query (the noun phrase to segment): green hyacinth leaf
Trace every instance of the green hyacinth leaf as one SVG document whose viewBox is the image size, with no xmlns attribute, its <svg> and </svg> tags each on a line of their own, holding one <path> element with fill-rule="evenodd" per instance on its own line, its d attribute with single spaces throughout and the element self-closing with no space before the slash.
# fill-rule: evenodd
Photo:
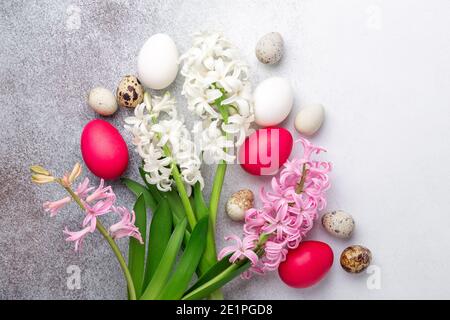
<svg viewBox="0 0 450 320">
<path fill-rule="evenodd" d="M 158 299 L 169 300 L 177 300 L 181 298 L 188 287 L 190 282 L 204 251 L 206 244 L 206 237 L 208 229 L 208 217 L 200 219 L 194 229 L 177 266 L 174 273 L 158 297 Z"/>
<path fill-rule="evenodd" d="M 143 194 L 147 208 L 149 208 L 153 211 L 155 211 L 158 205 L 158 203 L 154 198 L 149 192 L 147 188 L 143 185 L 135 181 L 128 178 L 121 178 L 121 182 L 131 191 L 138 197 L 141 194 Z"/>
<path fill-rule="evenodd" d="M 128 265 L 131 276 L 132 277 L 137 297 L 142 293 L 144 275 L 145 257 L 145 251 L 146 231 L 147 221 L 145 201 L 142 193 L 137 199 L 133 209 L 135 213 L 135 225 L 139 230 L 141 234 L 144 244 L 142 244 L 136 239 L 130 236 L 129 245 L 129 260 Z"/>
<path fill-rule="evenodd" d="M 163 199 L 160 203 L 159 207 L 155 210 L 150 226 L 148 246 L 148 250 L 145 274 L 144 283 L 145 288 L 151 280 L 159 264 L 171 235 L 172 231 L 172 217 L 167 200 Z"/>
<path fill-rule="evenodd" d="M 159 263 L 157 268 L 154 273 L 152 278 L 145 291 L 141 298 L 141 299 L 146 300 L 154 300 L 161 292 L 161 291 L 166 284 L 168 280 L 174 264 L 182 243 L 186 228 L 187 224 L 187 220 L 183 218 L 183 221 L 177 225 L 170 238 L 163 255 Z"/>
</svg>

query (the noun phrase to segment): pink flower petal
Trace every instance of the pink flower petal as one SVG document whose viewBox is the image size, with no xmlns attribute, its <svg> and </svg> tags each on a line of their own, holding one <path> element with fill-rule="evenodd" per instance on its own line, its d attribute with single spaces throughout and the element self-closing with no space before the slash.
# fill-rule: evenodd
<svg viewBox="0 0 450 320">
<path fill-rule="evenodd" d="M 59 211 L 61 209 L 67 204 L 71 202 L 71 198 L 69 197 L 65 197 L 65 198 L 52 202 L 45 202 L 43 205 L 44 209 L 46 212 L 50 212 L 50 217 L 54 217 Z"/>
<path fill-rule="evenodd" d="M 81 248 L 82 243 L 84 239 L 88 233 L 91 233 L 91 231 L 89 227 L 82 229 L 83 230 L 73 232 L 68 230 L 67 228 L 67 226 L 63 232 L 69 236 L 66 239 L 66 241 L 71 241 L 75 243 L 75 251 L 79 251 Z"/>
<path fill-rule="evenodd" d="M 109 228 L 109 232 L 114 239 L 119 239 L 125 237 L 133 237 L 137 240 L 143 245 L 143 240 L 138 228 L 134 225 L 135 219 L 135 215 L 134 211 L 130 212 L 129 210 L 124 207 L 112 207 L 113 211 L 121 216 L 121 220 Z"/>
</svg>

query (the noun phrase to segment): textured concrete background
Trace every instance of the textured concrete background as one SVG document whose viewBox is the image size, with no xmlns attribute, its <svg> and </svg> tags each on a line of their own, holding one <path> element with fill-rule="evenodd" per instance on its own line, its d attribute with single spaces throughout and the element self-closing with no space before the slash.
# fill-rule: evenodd
<svg viewBox="0 0 450 320">
<path fill-rule="evenodd" d="M 121 272 L 107 244 L 96 234 L 86 239 L 82 254 L 74 254 L 72 245 L 64 242 L 63 227 L 77 228 L 82 218 L 74 206 L 51 219 L 42 211 L 41 202 L 62 196 L 61 190 L 51 187 L 36 187 L 29 182 L 28 166 L 38 163 L 61 174 L 80 159 L 79 137 L 84 124 L 98 116 L 86 106 L 86 95 L 91 87 L 102 85 L 114 91 L 122 75 L 135 73 L 137 52 L 144 41 L 154 33 L 165 32 L 171 35 L 182 52 L 189 47 L 192 33 L 203 29 L 222 30 L 241 50 L 243 57 L 252 65 L 253 84 L 273 74 L 290 77 L 296 92 L 296 109 L 304 102 L 321 102 L 326 106 L 327 122 L 313 141 L 329 148 L 328 158 L 334 163 L 333 188 L 329 194 L 329 209 L 341 208 L 351 212 L 356 219 L 357 231 L 353 240 L 341 241 L 330 238 L 318 226 L 309 238 L 327 240 L 337 256 L 348 244 L 361 243 L 371 248 L 381 280 L 380 290 L 370 290 L 366 284 L 369 275 L 352 276 L 344 273 L 337 262 L 326 279 L 315 287 L 305 290 L 290 289 L 283 285 L 276 273 L 249 281 L 236 280 L 225 288 L 226 298 L 256 299 L 261 298 L 295 299 L 376 298 L 450 298 L 449 251 L 450 191 L 449 147 L 450 87 L 450 1 L 317 0 L 311 1 L 89 1 L 2 1 L 0 5 L 0 178 L 0 299 L 121 299 L 127 296 Z M 281 65 L 270 67 L 259 64 L 254 56 L 254 45 L 259 37 L 269 31 L 281 31 L 286 43 L 286 53 Z M 254 191 L 269 180 L 249 177 L 237 166 L 232 166 L 226 178 L 224 199 L 239 187 L 251 187 Z M 71 265 L 78 265 L 82 272 L 81 290 L 68 290 L 66 268 Z M 231 231 L 239 232 L 241 226 L 228 220 L 222 212 L 219 216 L 219 247 L 223 246 L 223 236 Z M 114 185 L 120 204 L 132 207 L 133 197 L 116 181 Z M 131 112 L 121 110 L 108 120 L 119 128 L 128 142 L 130 138 L 122 128 L 124 118 Z M 133 152 L 127 176 L 137 178 L 137 156 Z M 178 96 L 182 110 L 184 101 L 179 95 L 182 79 L 178 78 L 170 90 Z M 211 180 L 213 168 L 204 167 L 206 181 Z M 284 125 L 291 129 L 295 110 Z M 128 244 L 124 240 L 119 242 L 125 253 Z"/>
</svg>

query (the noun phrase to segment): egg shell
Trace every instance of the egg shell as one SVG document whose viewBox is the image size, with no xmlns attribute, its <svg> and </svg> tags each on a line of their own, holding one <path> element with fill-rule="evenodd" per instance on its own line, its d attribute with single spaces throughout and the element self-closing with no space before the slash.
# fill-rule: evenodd
<svg viewBox="0 0 450 320">
<path fill-rule="evenodd" d="M 281 280 L 289 286 L 296 288 L 306 288 L 315 285 L 324 278 L 332 266 L 334 258 L 333 252 L 329 245 L 323 242 L 317 241 L 302 241 L 296 249 L 289 250 L 286 256 L 286 260 L 279 265 L 278 272 Z"/>
<path fill-rule="evenodd" d="M 349 214 L 341 210 L 329 212 L 322 216 L 322 224 L 326 231 L 332 235 L 341 238 L 346 239 L 350 238 L 354 230 L 355 225 L 353 217 Z"/>
<path fill-rule="evenodd" d="M 86 165 L 93 174 L 101 178 L 109 180 L 119 178 L 125 171 L 128 165 L 129 156 L 127 146 L 119 131 L 113 125 L 103 120 L 97 119 L 89 122 L 84 128 L 81 137 L 81 153 Z"/>
<path fill-rule="evenodd" d="M 280 33 L 276 32 L 271 32 L 260 38 L 256 45 L 255 54 L 259 61 L 265 64 L 274 64 L 278 62 L 281 58 L 283 53 L 283 39 Z"/>
<path fill-rule="evenodd" d="M 92 89 L 89 93 L 88 98 L 88 105 L 96 112 L 101 115 L 105 116 L 109 116 L 113 114 L 117 111 L 118 107 L 114 94 L 109 90 L 103 87 L 97 87 Z"/>
<path fill-rule="evenodd" d="M 293 145 L 293 138 L 289 131 L 280 127 L 270 127 L 268 128 L 263 128 L 256 131 L 251 135 L 245 139 L 244 143 L 239 150 L 239 161 L 243 169 L 247 172 L 254 175 L 274 175 L 278 170 L 287 160 L 291 153 Z"/>
<path fill-rule="evenodd" d="M 245 212 L 253 207 L 254 196 L 252 191 L 248 189 L 243 189 L 236 192 L 231 195 L 226 204 L 226 211 L 229 217 L 234 221 L 243 221 L 245 218 Z"/>
<path fill-rule="evenodd" d="M 315 134 L 319 130 L 323 123 L 325 114 L 323 106 L 320 104 L 313 104 L 304 107 L 299 111 L 296 117 L 295 122 L 295 127 L 298 132 L 305 135 L 310 136 Z"/>
<path fill-rule="evenodd" d="M 344 270 L 350 273 L 359 273 L 365 270 L 370 264 L 372 260 L 372 255 L 371 251 L 367 248 L 363 246 L 359 245 L 353 245 L 346 248 L 342 253 L 340 259 L 340 264 Z"/>
<path fill-rule="evenodd" d="M 168 35 L 159 33 L 152 36 L 145 42 L 140 51 L 138 57 L 138 76 L 143 85 L 149 88 L 159 90 L 168 87 L 176 78 L 178 71 L 178 50 L 173 40 Z"/>
<path fill-rule="evenodd" d="M 294 98 L 293 91 L 290 83 L 287 79 L 279 77 L 273 77 L 265 80 L 258 85 L 255 90 L 253 95 L 254 101 L 255 122 L 259 125 L 265 127 L 278 125 L 279 124 L 286 119 L 292 109 Z"/>
<path fill-rule="evenodd" d="M 142 102 L 144 98 L 144 89 L 140 82 L 136 77 L 131 75 L 126 75 L 120 82 L 117 89 L 116 94 L 117 100 L 120 106 L 123 107 L 134 108 Z"/>
</svg>

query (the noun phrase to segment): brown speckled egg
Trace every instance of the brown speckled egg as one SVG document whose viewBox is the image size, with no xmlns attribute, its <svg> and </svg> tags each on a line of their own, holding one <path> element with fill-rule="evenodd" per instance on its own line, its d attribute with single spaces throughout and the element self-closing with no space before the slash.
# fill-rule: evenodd
<svg viewBox="0 0 450 320">
<path fill-rule="evenodd" d="M 232 220 L 237 221 L 243 221 L 245 218 L 245 212 L 253 207 L 254 196 L 252 191 L 248 189 L 244 189 L 234 193 L 228 200 L 226 204 L 226 211 L 228 215 Z"/>
<path fill-rule="evenodd" d="M 344 270 L 350 273 L 359 273 L 365 270 L 370 264 L 372 259 L 372 255 L 370 250 L 363 246 L 359 245 L 353 245 L 346 248 L 342 253 L 340 259 L 340 264 Z"/>
<path fill-rule="evenodd" d="M 121 81 L 118 86 L 116 94 L 118 104 L 122 107 L 134 108 L 142 102 L 144 97 L 144 89 L 140 82 L 136 77 L 131 75 L 126 75 Z"/>
<path fill-rule="evenodd" d="M 347 239 L 351 237 L 355 226 L 354 220 L 351 215 L 341 210 L 335 210 L 337 211 L 328 212 L 322 216 L 322 225 L 330 234 L 339 238 Z"/>
<path fill-rule="evenodd" d="M 280 33 L 276 32 L 270 32 L 262 37 L 257 43 L 255 50 L 255 53 L 258 60 L 264 64 L 274 64 L 278 62 L 281 58 L 283 54 L 283 39 Z"/>
</svg>

